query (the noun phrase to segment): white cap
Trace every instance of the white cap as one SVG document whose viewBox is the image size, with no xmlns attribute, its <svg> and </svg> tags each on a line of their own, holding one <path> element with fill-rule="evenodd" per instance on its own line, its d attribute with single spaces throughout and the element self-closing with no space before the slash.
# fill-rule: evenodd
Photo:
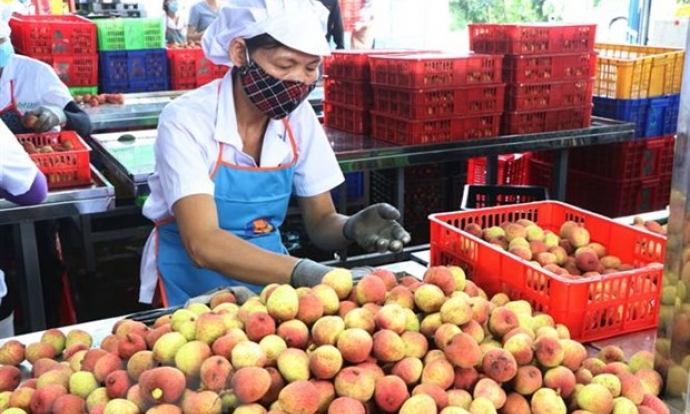
<svg viewBox="0 0 690 414">
<path fill-rule="evenodd" d="M 330 55 L 330 48 L 326 38 L 328 11 L 319 1 L 313 0 L 233 0 L 220 8 L 218 17 L 206 30 L 203 36 L 202 44 L 206 57 L 216 64 L 232 66 L 229 56 L 229 45 L 234 38 L 250 38 L 263 34 L 268 34 L 286 46 L 304 53 L 317 56 L 325 56 Z"/>
</svg>

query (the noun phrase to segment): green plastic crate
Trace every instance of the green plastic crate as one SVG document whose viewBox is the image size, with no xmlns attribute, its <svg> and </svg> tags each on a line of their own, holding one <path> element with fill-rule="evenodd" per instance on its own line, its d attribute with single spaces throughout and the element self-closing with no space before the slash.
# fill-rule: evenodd
<svg viewBox="0 0 690 414">
<path fill-rule="evenodd" d="M 97 94 L 98 88 L 98 86 L 85 86 L 83 87 L 70 87 L 68 88 L 72 96 L 89 94 L 93 95 Z"/>
<path fill-rule="evenodd" d="M 165 48 L 165 35 L 164 20 L 161 18 L 111 18 L 93 20 L 97 26 L 98 44 L 99 51 L 131 50 Z"/>
</svg>

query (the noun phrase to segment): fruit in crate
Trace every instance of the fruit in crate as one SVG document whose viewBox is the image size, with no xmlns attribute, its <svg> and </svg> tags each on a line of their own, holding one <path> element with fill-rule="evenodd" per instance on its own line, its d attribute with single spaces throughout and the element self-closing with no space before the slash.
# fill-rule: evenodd
<svg viewBox="0 0 690 414">
<path fill-rule="evenodd" d="M 650 220 L 644 220 L 641 216 L 636 216 L 633 220 L 633 226 L 640 228 L 659 234 L 663 234 L 663 235 L 667 234 L 668 226 L 667 224 L 662 225 L 656 221 Z"/>
<path fill-rule="evenodd" d="M 380 269 L 371 273 L 361 285 L 353 283 L 351 272 L 341 269 L 326 280 L 330 285 L 296 289 L 286 285 L 268 285 L 258 296 L 240 304 L 225 290 L 205 304 L 190 305 L 150 326 L 130 320 L 119 320 L 95 349 L 93 338 L 85 331 L 47 331 L 40 342 L 24 344 L 12 339 L 0 347 L 0 356 L 6 365 L 0 372 L 0 410 L 8 409 L 10 402 L 40 413 L 76 407 L 76 412 L 203 413 L 353 413 L 376 412 L 422 413 L 435 412 L 517 412 L 554 413 L 587 409 L 591 412 L 628 412 L 644 405 L 653 410 L 659 407 L 658 395 L 663 385 L 660 375 L 653 370 L 654 354 L 648 350 L 630 356 L 629 365 L 621 347 L 609 346 L 590 359 L 584 346 L 570 338 L 570 331 L 547 314 L 535 311 L 526 300 L 513 300 L 503 292 L 490 298 L 457 267 L 429 267 L 422 280 L 402 281 Z M 30 379 L 20 388 L 17 367 L 25 358 L 33 362 Z M 682 378 L 686 368 L 672 365 L 673 378 Z"/>
<path fill-rule="evenodd" d="M 606 246 L 591 239 L 589 231 L 582 225 L 573 221 L 566 221 L 557 228 L 549 229 L 544 229 L 536 223 L 523 219 L 512 222 L 505 222 L 500 225 L 482 229 L 477 223 L 469 223 L 464 226 L 463 231 L 481 239 L 539 267 L 551 273 L 569 278 L 583 278 L 594 277 L 605 274 L 634 269 L 633 264 L 623 263 L 620 258 L 607 252 Z M 649 229 L 646 224 L 639 223 L 635 224 Z M 621 292 L 607 292 L 607 294 L 617 295 Z"/>
<path fill-rule="evenodd" d="M 93 95 L 89 94 L 79 95 L 75 95 L 73 98 L 76 103 L 81 104 L 87 104 L 93 107 L 108 103 L 109 104 L 124 104 L 124 95 L 120 93 L 116 93 L 112 94 L 101 94 Z"/>
</svg>

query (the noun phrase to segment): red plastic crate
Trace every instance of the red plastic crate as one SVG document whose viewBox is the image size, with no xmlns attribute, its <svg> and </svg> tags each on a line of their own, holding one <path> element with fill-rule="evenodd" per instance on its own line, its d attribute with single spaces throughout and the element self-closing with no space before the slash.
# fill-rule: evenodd
<svg viewBox="0 0 690 414">
<path fill-rule="evenodd" d="M 35 58 L 44 62 L 53 67 L 58 76 L 66 85 L 71 87 L 78 86 L 90 86 L 98 84 L 98 54 L 86 55 L 63 55 L 57 54 L 55 55 L 50 55 L 32 56 Z"/>
<path fill-rule="evenodd" d="M 324 125 L 343 131 L 360 135 L 366 135 L 370 133 L 371 129 L 371 119 L 368 110 L 360 108 L 323 101 L 324 111 Z"/>
<path fill-rule="evenodd" d="M 522 55 L 527 54 L 543 54 L 588 52 L 594 50 L 596 25 L 583 25 L 573 24 L 569 25 L 546 23 L 533 23 L 529 24 L 469 24 L 470 49 L 478 53 Z"/>
<path fill-rule="evenodd" d="M 592 94 L 594 79 L 582 80 L 562 82 L 553 82 L 533 84 L 511 84 L 507 86 L 505 104 L 506 111 L 518 111 L 564 107 L 583 106 L 592 103 Z"/>
<path fill-rule="evenodd" d="M 88 19 L 75 15 L 22 15 L 14 14 L 9 22 L 12 32 L 12 43 L 19 53 L 30 55 L 48 55 L 53 54 L 68 55 L 85 54 L 89 55 L 97 53 L 97 26 Z"/>
<path fill-rule="evenodd" d="M 501 130 L 501 135 L 509 135 L 526 134 L 573 129 L 579 129 L 589 127 L 591 123 L 591 104 L 585 106 L 532 111 L 508 112 L 504 113 Z"/>
<path fill-rule="evenodd" d="M 615 180 L 605 179 L 593 174 L 588 174 L 580 172 L 569 172 L 568 177 L 566 198 L 568 202 L 586 209 L 611 217 L 618 217 L 654 211 L 663 210 L 668 206 L 670 199 L 671 174 L 649 178 L 626 180 Z"/>
<path fill-rule="evenodd" d="M 326 101 L 333 103 L 357 107 L 363 109 L 370 109 L 373 104 L 373 94 L 371 85 L 367 82 L 355 82 L 333 78 L 324 78 L 324 97 Z"/>
<path fill-rule="evenodd" d="M 583 342 L 601 339 L 655 327 L 657 322 L 666 243 L 662 236 L 624 224 L 619 224 L 605 217 L 556 201 L 539 202 L 430 215 L 431 227 L 431 265 L 458 265 L 464 268 L 470 278 L 490 296 L 504 291 L 512 300 L 528 300 L 535 310 L 547 313 L 557 322 L 567 326 L 573 339 Z M 641 268 L 590 278 L 567 278 L 556 275 L 461 230 L 469 223 L 477 223 L 483 228 L 522 218 L 532 220 L 546 230 L 558 231 L 562 223 L 568 220 L 579 222 L 589 231 L 592 241 L 602 243 L 610 254 L 620 257 L 622 261 Z"/>
<path fill-rule="evenodd" d="M 596 74 L 596 53 L 579 53 L 581 54 L 557 55 L 531 55 L 505 56 L 503 64 L 503 77 L 505 82 L 510 83 L 539 83 L 580 80 L 591 80 Z"/>
<path fill-rule="evenodd" d="M 528 175 L 529 171 L 529 159 L 530 153 L 520 153 L 516 154 L 504 154 L 498 156 L 498 161 L 497 184 L 502 185 L 525 185 L 529 183 Z M 486 184 L 486 167 L 487 161 L 486 157 L 477 157 L 468 159 L 467 174 L 467 184 L 473 185 L 476 184 Z"/>
<path fill-rule="evenodd" d="M 373 89 L 374 101 L 374 109 L 379 112 L 395 116 L 400 116 L 415 119 L 433 119 L 452 116 L 466 116 L 476 114 L 494 114 L 503 111 L 505 84 L 496 84 L 436 89 L 413 89 L 393 88 L 375 85 Z"/>
<path fill-rule="evenodd" d="M 376 55 L 399 54 L 407 54 L 417 52 L 412 49 L 361 49 L 357 50 L 340 50 L 332 51 L 330 56 L 323 57 L 323 71 L 326 76 L 348 81 L 368 81 L 370 77 L 369 55 Z"/>
<path fill-rule="evenodd" d="M 502 83 L 502 56 L 494 55 L 468 54 L 448 54 L 429 53 L 425 54 L 389 55 L 373 55 L 369 57 L 372 84 L 408 88 L 438 88 L 452 86 L 464 86 Z"/>
<path fill-rule="evenodd" d="M 170 71 L 171 88 L 174 90 L 182 90 L 193 89 L 208 83 L 215 79 L 222 78 L 229 69 L 229 67 L 224 65 L 216 65 L 206 58 L 201 48 L 168 48 L 167 54 Z"/>
<path fill-rule="evenodd" d="M 91 184 L 91 174 L 89 153 L 90 149 L 80 137 L 73 131 L 62 131 L 53 133 L 37 134 L 21 134 L 16 136 L 20 143 L 31 142 L 37 149 L 43 146 L 61 144 L 68 141 L 72 143 L 73 149 L 69 151 L 37 154 L 30 154 L 31 158 L 45 175 L 50 189 L 73 187 Z"/>
<path fill-rule="evenodd" d="M 615 180 L 627 180 L 647 178 L 656 178 L 671 173 L 673 165 L 673 156 L 675 141 L 674 135 L 644 139 L 601 145 L 590 147 L 573 148 L 569 150 L 568 167 L 570 171 L 577 171 L 595 175 L 603 178 Z M 551 165 L 553 161 L 553 152 L 541 151 L 532 153 L 535 159 Z"/>
<path fill-rule="evenodd" d="M 441 143 L 498 136 L 501 114 L 487 114 L 431 120 L 410 120 L 405 118 L 393 117 L 383 113 L 371 111 L 372 125 L 371 135 L 374 138 L 400 145 L 411 145 Z"/>
</svg>

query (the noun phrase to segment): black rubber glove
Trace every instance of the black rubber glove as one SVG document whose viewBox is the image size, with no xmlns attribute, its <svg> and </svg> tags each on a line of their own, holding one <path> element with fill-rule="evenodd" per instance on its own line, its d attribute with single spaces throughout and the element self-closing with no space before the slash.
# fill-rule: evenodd
<svg viewBox="0 0 690 414">
<path fill-rule="evenodd" d="M 28 114 L 35 115 L 38 119 L 33 127 L 34 131 L 38 133 L 42 133 L 47 132 L 57 126 L 65 124 L 66 120 L 66 116 L 64 112 L 61 108 L 54 106 L 41 106 L 28 112 Z"/>
<path fill-rule="evenodd" d="M 343 229 L 343 233 L 346 239 L 354 241 L 367 252 L 372 252 L 376 251 L 382 253 L 387 251 L 398 252 L 402 250 L 404 245 L 410 242 L 411 238 L 409 233 L 396 221 L 400 216 L 399 211 L 391 205 L 386 203 L 379 203 L 365 208 L 349 218 L 346 222 Z"/>
<path fill-rule="evenodd" d="M 235 286 L 227 288 L 234 294 L 237 304 L 240 305 L 244 304 L 250 298 L 258 296 L 255 292 L 248 288 L 244 286 Z"/>
<path fill-rule="evenodd" d="M 295 265 L 292 272 L 290 283 L 293 287 L 312 287 L 319 284 L 325 274 L 334 269 L 333 267 L 327 266 L 308 259 L 299 259 Z M 350 270 L 354 281 L 358 281 L 364 276 L 372 272 L 374 268 L 368 267 L 357 267 Z"/>
</svg>

